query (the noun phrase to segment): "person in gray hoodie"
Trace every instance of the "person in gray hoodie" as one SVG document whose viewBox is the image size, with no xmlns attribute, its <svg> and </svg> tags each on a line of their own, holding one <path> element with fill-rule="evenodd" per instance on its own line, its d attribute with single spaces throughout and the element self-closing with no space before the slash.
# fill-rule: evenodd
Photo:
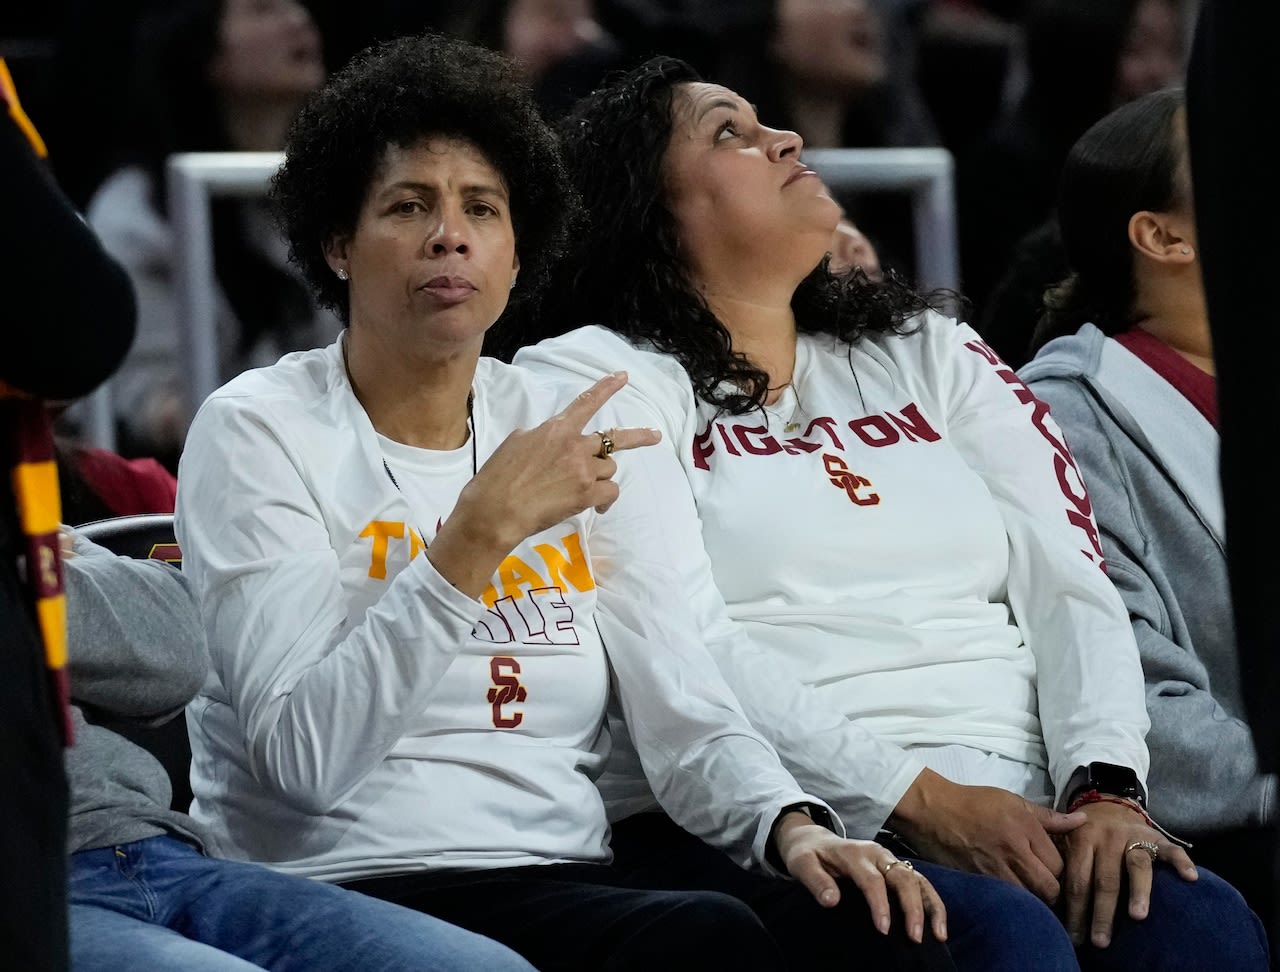
<svg viewBox="0 0 1280 972">
<path fill-rule="evenodd" d="M 1215 368 L 1197 248 L 1183 92 L 1176 87 L 1144 96 L 1104 117 L 1077 140 L 1062 173 L 1057 216 L 1070 275 L 1047 293 L 1033 344 L 1034 357 L 1018 373 L 1061 425 L 1092 499 L 1110 576 L 1129 609 L 1143 664 L 1150 718 L 1150 799 L 1162 808 L 1167 825 L 1194 840 L 1196 860 L 1233 882 L 1259 914 L 1269 914 L 1274 882 L 1254 880 L 1255 861 L 1276 821 L 1276 776 L 1260 771 L 1244 705 L 1224 546 Z"/>
<path fill-rule="evenodd" d="M 530 965 L 502 945 L 434 918 L 319 881 L 279 873 L 261 865 L 220 859 L 205 829 L 185 813 L 171 808 L 171 780 L 159 760 L 135 740 L 146 741 L 146 729 L 180 716 L 205 679 L 208 663 L 203 626 L 186 577 L 166 562 L 121 557 L 64 528 L 70 683 L 75 744 L 67 750 L 66 767 L 70 787 L 68 887 L 72 968 L 78 972 L 125 969 L 242 970 L 404 970 L 533 972 Z"/>
</svg>

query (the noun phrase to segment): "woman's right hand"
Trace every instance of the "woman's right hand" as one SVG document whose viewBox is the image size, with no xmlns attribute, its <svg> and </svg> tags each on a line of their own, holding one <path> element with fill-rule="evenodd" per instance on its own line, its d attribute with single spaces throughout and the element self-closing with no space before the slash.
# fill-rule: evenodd
<svg viewBox="0 0 1280 972">
<path fill-rule="evenodd" d="M 886 848 L 876 842 L 843 838 L 815 823 L 802 813 L 793 812 L 784 816 L 777 825 L 774 838 L 777 850 L 790 875 L 805 885 L 823 907 L 834 907 L 841 899 L 836 877 L 848 877 L 866 898 L 875 925 L 881 933 L 888 934 L 891 916 L 888 894 L 892 890 L 899 902 L 904 916 L 908 938 L 917 943 L 923 941 L 924 923 L 927 917 L 934 936 L 939 942 L 947 939 L 945 906 L 930 882 L 908 862 L 900 860 Z"/>
<path fill-rule="evenodd" d="M 655 428 L 621 428 L 589 433 L 583 431 L 590 419 L 628 380 L 624 371 L 606 375 L 574 399 L 564 410 L 537 426 L 512 432 L 460 493 L 457 504 L 427 552 L 435 568 L 459 590 L 478 597 L 503 559 L 523 540 L 591 507 L 604 513 L 618 498 L 620 488 L 613 480 L 618 465 L 604 450 L 605 436 L 612 442 L 612 452 L 655 445 L 662 437 Z"/>
</svg>

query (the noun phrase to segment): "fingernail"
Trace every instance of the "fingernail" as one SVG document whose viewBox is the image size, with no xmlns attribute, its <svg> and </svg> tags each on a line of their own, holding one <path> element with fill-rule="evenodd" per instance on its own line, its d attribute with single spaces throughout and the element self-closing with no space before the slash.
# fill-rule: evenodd
<svg viewBox="0 0 1280 972">
<path fill-rule="evenodd" d="M 886 915 L 877 919 L 876 924 L 878 930 L 883 934 L 888 934 L 890 927 L 890 918 Z"/>
<path fill-rule="evenodd" d="M 916 924 L 912 924 L 910 931 L 910 936 L 912 940 L 918 942 L 922 941 L 923 935 L 923 926 Z"/>
<path fill-rule="evenodd" d="M 625 379 L 627 376 L 627 372 L 624 370 L 619 370 L 612 373 L 611 377 L 617 378 L 621 378 Z"/>
<path fill-rule="evenodd" d="M 1104 948 L 1108 946 L 1110 939 L 1108 934 L 1099 932 L 1092 935 L 1092 943 L 1095 947 Z"/>
<path fill-rule="evenodd" d="M 828 888 L 821 893 L 820 898 L 820 902 L 824 905 L 830 905 L 834 904 L 837 898 L 836 890 L 832 888 Z"/>
</svg>

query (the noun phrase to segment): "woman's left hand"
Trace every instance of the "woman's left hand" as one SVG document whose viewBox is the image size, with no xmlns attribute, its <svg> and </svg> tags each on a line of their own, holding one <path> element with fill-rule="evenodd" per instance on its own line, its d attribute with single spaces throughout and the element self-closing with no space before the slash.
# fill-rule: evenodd
<svg viewBox="0 0 1280 972">
<path fill-rule="evenodd" d="M 1095 947 L 1103 948 L 1109 945 L 1124 872 L 1129 879 L 1128 914 L 1135 920 L 1142 920 L 1149 912 L 1154 868 L 1157 860 L 1172 866 L 1184 880 L 1195 881 L 1199 875 L 1186 851 L 1149 826 L 1136 808 L 1127 804 L 1100 802 L 1081 807 L 1088 818 L 1086 824 L 1060 837 L 1066 861 L 1063 878 L 1064 898 L 1064 921 L 1072 941 L 1077 944 L 1085 942 L 1085 928 L 1092 897 L 1092 917 L 1089 929 L 1089 939 Z"/>
<path fill-rule="evenodd" d="M 802 813 L 789 813 L 779 822 L 775 831 L 775 846 L 789 874 L 807 887 L 822 906 L 833 907 L 841 900 L 836 878 L 847 877 L 858 887 L 866 899 L 875 925 L 881 933 L 887 934 L 890 927 L 889 890 L 896 895 L 905 917 L 907 934 L 915 942 L 922 942 L 926 916 L 937 941 L 946 941 L 946 913 L 941 898 L 928 880 L 907 862 L 901 861 L 885 847 L 873 841 L 846 839 L 815 823 Z"/>
</svg>

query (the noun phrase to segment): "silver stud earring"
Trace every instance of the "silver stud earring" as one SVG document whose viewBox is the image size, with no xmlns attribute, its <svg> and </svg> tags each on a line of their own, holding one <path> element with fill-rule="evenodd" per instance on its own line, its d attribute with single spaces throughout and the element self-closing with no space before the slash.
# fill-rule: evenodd
<svg viewBox="0 0 1280 972">
<path fill-rule="evenodd" d="M 338 279 L 345 282 L 349 280 L 349 272 L 344 268 L 338 268 L 336 271 L 336 275 Z"/>
<path fill-rule="evenodd" d="M 510 289 L 514 289 L 516 285 L 518 277 L 514 276 L 513 277 L 510 284 Z"/>
<path fill-rule="evenodd" d="M 1192 252 L 1191 248 L 1182 245 L 1181 250 L 1182 255 L 1190 255 Z"/>
</svg>

